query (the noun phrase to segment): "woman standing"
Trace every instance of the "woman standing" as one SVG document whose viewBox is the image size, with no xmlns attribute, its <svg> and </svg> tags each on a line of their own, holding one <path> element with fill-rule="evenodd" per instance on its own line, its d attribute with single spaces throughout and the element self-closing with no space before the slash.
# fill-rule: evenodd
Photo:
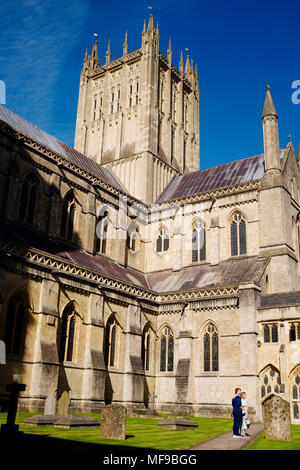
<svg viewBox="0 0 300 470">
<path fill-rule="evenodd" d="M 248 413 L 248 407 L 246 399 L 246 392 L 242 392 L 241 395 L 241 403 L 243 414 L 242 413 L 241 428 L 240 435 L 244 437 L 250 437 L 248 433 L 246 432 L 248 427 L 247 423 L 249 422 Z"/>
</svg>

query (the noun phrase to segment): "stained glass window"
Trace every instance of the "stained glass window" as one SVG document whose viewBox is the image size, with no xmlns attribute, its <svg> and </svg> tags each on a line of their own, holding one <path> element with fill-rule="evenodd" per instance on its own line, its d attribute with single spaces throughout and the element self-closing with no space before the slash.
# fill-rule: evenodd
<svg viewBox="0 0 300 470">
<path fill-rule="evenodd" d="M 204 371 L 219 371 L 218 362 L 218 350 L 219 346 L 218 343 L 218 333 L 216 327 L 211 323 L 206 327 L 203 338 L 204 367 Z"/>
<path fill-rule="evenodd" d="M 38 181 L 34 174 L 30 174 L 25 180 L 23 184 L 21 195 L 20 205 L 19 212 L 19 220 L 23 221 L 30 224 L 34 224 L 34 219 L 36 204 L 38 185 Z"/>
<path fill-rule="evenodd" d="M 203 261 L 206 259 L 206 232 L 204 227 L 201 221 L 197 220 L 194 224 L 193 228 L 192 237 L 192 262 Z"/>
<path fill-rule="evenodd" d="M 4 340 L 6 345 L 6 351 L 8 354 L 21 355 L 24 344 L 24 340 L 26 323 L 26 314 L 28 307 L 27 301 L 22 294 L 15 294 L 9 301 L 7 309 L 6 321 L 5 334 Z"/>
<path fill-rule="evenodd" d="M 261 398 L 265 398 L 263 397 L 268 394 L 273 393 L 279 394 L 280 390 L 279 386 L 281 382 L 279 373 L 276 369 L 271 366 L 268 367 L 268 368 L 264 370 L 263 374 L 260 376 L 261 390 Z"/>
<path fill-rule="evenodd" d="M 296 341 L 300 340 L 300 322 L 294 322 L 296 323 L 291 323 L 290 326 L 289 335 L 290 341 Z"/>
<path fill-rule="evenodd" d="M 96 253 L 100 253 L 105 254 L 106 252 L 107 243 L 108 223 L 108 211 L 104 211 L 103 214 L 99 215 L 98 219 L 97 220 L 96 230 L 95 249 Z"/>
<path fill-rule="evenodd" d="M 113 315 L 112 315 L 107 322 L 105 329 L 104 336 L 104 359 L 106 366 L 115 367 L 116 365 L 116 354 L 117 332 L 117 324 L 115 319 Z"/>
<path fill-rule="evenodd" d="M 75 318 L 75 312 L 73 304 L 69 304 L 65 309 L 62 315 L 61 321 L 60 332 L 60 340 L 59 357 L 60 361 L 73 361 L 74 348 L 75 328 L 76 323 Z"/>
<path fill-rule="evenodd" d="M 172 331 L 169 327 L 165 327 L 162 332 L 160 343 L 161 347 L 160 348 L 160 371 L 164 372 L 168 371 L 169 372 L 173 371 L 174 357 L 174 339 Z"/>
<path fill-rule="evenodd" d="M 158 252 L 167 251 L 169 248 L 169 238 L 167 230 L 163 227 L 162 227 L 159 232 L 158 237 L 156 241 L 156 251 Z"/>
<path fill-rule="evenodd" d="M 71 241 L 72 241 L 74 228 L 75 210 L 75 200 L 74 196 L 72 192 L 69 192 L 65 199 L 63 203 L 61 222 L 61 236 Z"/>
<path fill-rule="evenodd" d="M 244 219 L 241 213 L 237 212 L 232 216 L 231 227 L 231 256 L 235 256 L 239 255 L 246 254 L 247 250 L 246 241 L 246 224 Z"/>
<path fill-rule="evenodd" d="M 149 370 L 150 356 L 150 332 L 149 327 L 146 327 L 144 330 L 142 338 L 142 361 L 144 370 L 147 371 Z"/>
<path fill-rule="evenodd" d="M 276 324 L 265 324 L 263 327 L 264 338 L 264 342 L 267 343 L 273 342 L 272 343 L 278 342 L 278 325 Z"/>
</svg>

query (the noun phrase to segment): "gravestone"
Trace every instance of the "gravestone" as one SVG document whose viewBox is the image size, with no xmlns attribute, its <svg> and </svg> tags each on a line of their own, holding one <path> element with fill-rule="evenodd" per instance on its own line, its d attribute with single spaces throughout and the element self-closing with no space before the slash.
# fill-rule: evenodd
<svg viewBox="0 0 300 470">
<path fill-rule="evenodd" d="M 266 439 L 289 441 L 291 441 L 291 428 L 290 407 L 290 403 L 279 396 L 273 395 L 265 401 L 263 406 L 264 412 L 264 417 L 265 435 Z"/>
<path fill-rule="evenodd" d="M 51 416 L 56 414 L 57 402 L 55 394 L 55 390 L 51 390 L 48 396 L 45 401 L 44 411 L 44 415 Z"/>
<path fill-rule="evenodd" d="M 100 436 L 104 438 L 112 439 L 125 440 L 126 438 L 126 421 L 127 411 L 125 407 L 121 405 L 108 405 L 103 409 L 101 413 Z"/>
<path fill-rule="evenodd" d="M 68 416 L 68 414 L 70 403 L 69 393 L 66 391 L 64 391 L 58 401 L 58 408 L 57 415 L 64 418 Z"/>
<path fill-rule="evenodd" d="M 172 430 L 181 430 L 194 429 L 198 427 L 198 424 L 194 422 L 184 418 L 180 417 L 169 417 L 157 424 L 161 427 L 165 429 Z"/>
<path fill-rule="evenodd" d="M 9 404 L 6 424 L 1 424 L 1 436 L 10 437 L 16 437 L 22 434 L 19 430 L 19 426 L 15 422 L 18 404 L 19 393 L 26 390 L 26 384 L 20 384 L 20 376 L 14 376 L 14 381 L 10 384 L 6 386 L 6 391 L 10 392 Z"/>
</svg>

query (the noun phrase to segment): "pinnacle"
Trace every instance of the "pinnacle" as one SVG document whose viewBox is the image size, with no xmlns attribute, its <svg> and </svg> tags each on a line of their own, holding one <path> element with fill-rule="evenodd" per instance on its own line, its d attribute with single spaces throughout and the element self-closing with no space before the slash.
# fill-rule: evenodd
<svg viewBox="0 0 300 470">
<path fill-rule="evenodd" d="M 263 119 L 267 116 L 273 115 L 274 116 L 278 117 L 272 98 L 270 91 L 270 85 L 267 85 L 266 90 L 266 96 L 263 111 L 262 115 L 262 119 Z"/>
</svg>

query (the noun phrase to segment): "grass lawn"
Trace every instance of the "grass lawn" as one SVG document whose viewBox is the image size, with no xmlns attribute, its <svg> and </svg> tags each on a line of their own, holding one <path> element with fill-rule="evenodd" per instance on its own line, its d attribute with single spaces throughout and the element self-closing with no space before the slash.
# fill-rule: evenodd
<svg viewBox="0 0 300 470">
<path fill-rule="evenodd" d="M 269 440 L 265 439 L 265 432 L 257 439 L 254 442 L 247 450 L 300 450 L 300 425 L 291 425 L 292 435 L 292 441 L 290 442 L 281 441 L 273 440 Z"/>
<path fill-rule="evenodd" d="M 53 445 L 59 441 L 60 447 L 66 441 L 113 446 L 131 447 L 160 450 L 178 450 L 187 448 L 200 442 L 214 437 L 232 430 L 232 419 L 224 419 L 197 417 L 191 419 L 199 425 L 198 429 L 174 431 L 161 429 L 157 424 L 161 421 L 157 419 L 134 417 L 127 417 L 127 437 L 125 441 L 111 440 L 100 438 L 99 428 L 81 429 L 83 428 L 71 429 L 57 428 L 49 426 L 36 426 L 20 425 L 20 430 L 27 434 L 39 436 L 44 436 L 48 438 L 53 438 Z M 34 415 L 34 413 L 23 413 L 21 412 L 17 414 L 16 424 L 20 424 L 22 420 L 26 417 Z M 6 422 L 6 413 L 0 413 L 0 423 Z M 99 414 L 90 414 L 99 420 Z"/>
</svg>

